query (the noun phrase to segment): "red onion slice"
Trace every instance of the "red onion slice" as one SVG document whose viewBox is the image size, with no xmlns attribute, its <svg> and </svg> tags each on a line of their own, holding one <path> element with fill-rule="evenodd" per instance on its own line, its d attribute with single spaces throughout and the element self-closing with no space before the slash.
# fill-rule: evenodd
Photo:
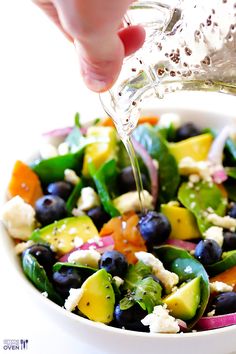
<svg viewBox="0 0 236 354">
<path fill-rule="evenodd" d="M 232 313 L 232 314 L 221 315 L 209 317 L 203 317 L 199 320 L 197 324 L 197 328 L 201 330 L 208 330 L 225 327 L 233 325 L 236 325 L 236 313 Z"/>
<path fill-rule="evenodd" d="M 223 167 L 221 168 L 223 169 L 220 169 L 214 172 L 212 176 L 213 180 L 216 184 L 220 184 L 227 180 L 228 177 Z"/>
<path fill-rule="evenodd" d="M 88 241 L 78 247 L 76 247 L 72 250 L 66 254 L 62 256 L 59 260 L 61 262 L 67 262 L 68 260 L 69 255 L 75 251 L 80 250 L 90 250 L 92 249 L 97 251 L 102 254 L 103 253 L 106 251 L 109 251 L 114 249 L 114 240 L 112 236 L 104 236 L 95 241 L 90 242 Z"/>
<path fill-rule="evenodd" d="M 195 250 L 196 246 L 196 244 L 188 241 L 185 241 L 177 239 L 168 239 L 166 242 L 166 244 L 174 246 L 181 248 L 182 248 L 188 251 L 192 251 Z"/>
<path fill-rule="evenodd" d="M 182 321 L 184 320 L 178 319 L 177 320 L 177 321 L 181 331 L 185 332 L 187 329 L 188 328 L 186 322 Z"/>
<path fill-rule="evenodd" d="M 133 138 L 132 137 L 132 142 L 135 150 L 137 154 L 141 157 L 148 170 L 151 182 L 151 192 L 153 199 L 153 203 L 155 207 L 156 203 L 158 195 L 158 170 L 153 161 L 153 160 L 147 151 L 138 141 Z"/>
<path fill-rule="evenodd" d="M 208 154 L 208 160 L 214 164 L 217 165 L 222 165 L 223 149 L 224 151 L 225 144 L 230 134 L 231 128 L 229 125 L 227 125 L 220 131 L 214 140 L 211 146 L 210 150 Z"/>
<path fill-rule="evenodd" d="M 45 137 L 64 137 L 64 138 L 72 131 L 73 127 L 63 127 L 65 128 L 60 128 L 49 131 L 42 134 L 44 138 Z"/>
</svg>

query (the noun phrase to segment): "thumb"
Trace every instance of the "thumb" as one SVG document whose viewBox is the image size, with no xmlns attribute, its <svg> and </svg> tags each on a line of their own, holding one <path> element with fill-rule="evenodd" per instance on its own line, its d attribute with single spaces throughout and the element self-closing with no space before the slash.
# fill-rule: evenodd
<svg viewBox="0 0 236 354">
<path fill-rule="evenodd" d="M 106 36 L 105 35 L 99 36 L 91 41 L 76 41 L 76 48 L 79 54 L 82 75 L 87 86 L 92 90 L 96 92 L 102 92 L 108 90 L 115 82 L 119 74 L 125 55 L 129 55 L 134 52 L 142 46 L 145 37 L 145 33 L 142 27 L 138 26 L 131 26 L 116 33 Z"/>
</svg>

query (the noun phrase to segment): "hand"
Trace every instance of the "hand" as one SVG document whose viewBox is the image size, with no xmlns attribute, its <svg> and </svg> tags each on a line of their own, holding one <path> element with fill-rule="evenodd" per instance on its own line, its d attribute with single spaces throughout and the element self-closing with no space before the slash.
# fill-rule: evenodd
<svg viewBox="0 0 236 354">
<path fill-rule="evenodd" d="M 116 80 L 121 68 L 124 57 L 131 54 L 141 47 L 145 38 L 145 30 L 140 26 L 130 26 L 124 29 L 121 25 L 123 17 L 128 7 L 134 1 L 130 0 L 33 0 L 53 21 L 65 34 L 71 41 L 75 41 L 77 50 L 79 51 L 79 58 L 81 66 L 81 72 L 85 82 L 89 89 L 98 92 L 102 92 L 108 90 Z"/>
</svg>

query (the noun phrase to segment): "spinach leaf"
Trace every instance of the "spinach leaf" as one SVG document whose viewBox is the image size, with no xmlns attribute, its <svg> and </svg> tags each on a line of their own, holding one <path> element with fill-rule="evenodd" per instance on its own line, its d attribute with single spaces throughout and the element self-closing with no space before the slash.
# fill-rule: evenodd
<svg viewBox="0 0 236 354">
<path fill-rule="evenodd" d="M 206 269 L 210 276 L 213 276 L 225 271 L 232 267 L 236 266 L 236 250 L 232 251 L 231 251 L 223 253 L 223 255 L 222 260 L 219 261 L 213 264 L 206 267 Z"/>
<path fill-rule="evenodd" d="M 207 305 L 209 300 L 210 293 L 209 280 L 208 275 L 201 263 L 194 259 L 184 258 L 178 258 L 173 261 L 170 267 L 170 270 L 178 275 L 180 282 L 184 282 L 195 278 L 201 276 L 201 298 L 199 307 L 193 319 L 188 322 L 188 328 L 192 328 L 196 323 L 202 316 L 205 311 Z"/>
<path fill-rule="evenodd" d="M 79 128 L 81 128 L 80 117 L 80 115 L 77 111 L 74 118 L 74 125 Z"/>
<path fill-rule="evenodd" d="M 58 262 L 53 265 L 53 272 L 60 271 L 62 267 L 67 267 L 80 269 L 86 271 L 84 272 L 88 272 L 89 275 L 91 275 L 97 271 L 97 269 L 90 267 L 85 265 L 72 263 L 66 262 Z"/>
<path fill-rule="evenodd" d="M 162 289 L 161 285 L 157 282 L 151 277 L 147 277 L 138 282 L 136 288 L 134 292 L 134 301 L 138 303 L 142 308 L 143 310 L 147 310 L 148 313 L 152 313 L 154 306 L 161 304 L 161 295 Z"/>
<path fill-rule="evenodd" d="M 143 145 L 152 158 L 157 160 L 159 163 L 159 177 L 160 185 L 159 200 L 158 198 L 159 203 L 165 203 L 170 200 L 175 198 L 180 179 L 178 168 L 175 158 L 169 153 L 168 148 L 162 136 L 155 131 L 154 128 L 146 124 L 144 124 L 139 126 L 134 130 L 133 135 L 136 140 Z"/>
<path fill-rule="evenodd" d="M 46 273 L 44 269 L 38 262 L 35 257 L 30 254 L 25 254 L 22 259 L 22 264 L 23 270 L 26 275 L 30 280 L 36 287 L 36 288 L 42 292 L 47 292 L 49 299 L 57 303 L 58 305 L 62 305 L 64 302 L 63 300 L 58 293 L 54 290 L 53 286 L 49 280 Z"/>
<path fill-rule="evenodd" d="M 142 261 L 138 261 L 135 265 L 129 265 L 129 267 L 125 277 L 124 282 L 123 288 L 131 290 L 135 288 L 138 282 L 144 278 L 152 274 L 152 271 L 150 266 L 145 265 Z"/>
<path fill-rule="evenodd" d="M 224 186 L 226 189 L 228 196 L 229 200 L 236 202 L 236 191 L 235 180 L 231 178 L 229 178 L 224 184 Z"/>
<path fill-rule="evenodd" d="M 120 215 L 119 211 L 115 208 L 110 197 L 109 193 L 105 179 L 105 177 L 102 173 L 101 167 L 98 171 L 96 169 L 94 165 L 91 160 L 88 166 L 91 177 L 92 177 L 94 182 L 102 204 L 106 212 L 112 217 L 118 216 Z M 103 169 L 105 168 L 103 165 Z M 109 162 L 110 161 L 106 162 L 109 163 Z"/>
<path fill-rule="evenodd" d="M 121 170 L 122 169 L 131 165 L 129 157 L 126 149 L 122 141 L 119 141 L 117 146 L 118 148 L 118 158 L 117 160 L 118 166 Z"/>
<path fill-rule="evenodd" d="M 157 125 L 152 128 L 165 140 L 169 142 L 174 141 L 175 141 L 176 133 L 176 129 L 173 123 L 170 123 L 169 126 L 165 127 Z"/>
<path fill-rule="evenodd" d="M 220 216 L 224 216 L 226 211 L 227 201 L 222 195 L 218 187 L 214 184 L 209 184 L 208 182 L 200 181 L 192 187 L 186 182 L 182 183 L 179 189 L 178 194 L 178 198 L 181 203 L 189 210 L 195 215 L 198 225 L 199 229 L 202 234 L 211 226 L 211 223 L 207 220 L 207 216 L 209 209 L 213 212 Z"/>
<path fill-rule="evenodd" d="M 236 167 L 226 167 L 225 169 L 227 176 L 232 177 L 230 178 L 236 179 Z"/>
<path fill-rule="evenodd" d="M 188 258 L 192 259 L 193 258 L 188 251 L 174 246 L 168 245 L 164 245 L 162 246 L 154 246 L 153 250 L 153 254 L 159 259 L 160 259 L 163 264 L 168 268 L 168 267 L 175 259 L 180 258 Z"/>
<path fill-rule="evenodd" d="M 72 169 L 79 174 L 81 170 L 82 166 L 84 149 L 83 148 L 75 153 L 69 153 L 65 155 L 53 157 L 48 159 L 34 161 L 31 165 L 31 167 L 33 170 L 39 177 L 43 185 L 47 185 L 52 182 L 64 180 L 64 173 L 65 169 Z"/>
<path fill-rule="evenodd" d="M 125 310 L 133 306 L 134 303 L 138 303 L 141 307 L 143 310 L 147 310 L 148 314 L 152 312 L 154 307 L 155 306 L 161 303 L 161 295 L 162 289 L 159 283 L 156 282 L 151 276 L 145 278 L 138 281 L 133 291 L 130 293 L 120 301 L 120 306 L 121 310 Z"/>
<path fill-rule="evenodd" d="M 99 168 L 98 173 L 99 176 L 103 177 L 108 189 L 109 193 L 112 197 L 113 199 L 117 194 L 118 185 L 117 180 L 118 174 L 117 163 L 115 159 L 111 159 L 105 163 Z"/>
<path fill-rule="evenodd" d="M 74 208 L 76 207 L 76 204 L 81 192 L 81 190 L 84 186 L 84 184 L 82 180 L 80 180 L 76 185 L 73 190 L 68 199 L 66 203 L 66 208 L 68 215 L 73 215 L 71 214 L 73 209 Z"/>
</svg>

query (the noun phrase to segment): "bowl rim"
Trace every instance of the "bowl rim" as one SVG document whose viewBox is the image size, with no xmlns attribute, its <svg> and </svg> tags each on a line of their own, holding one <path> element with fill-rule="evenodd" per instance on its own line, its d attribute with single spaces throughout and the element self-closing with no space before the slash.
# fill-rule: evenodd
<svg viewBox="0 0 236 354">
<path fill-rule="evenodd" d="M 23 283 L 36 299 L 36 297 L 47 306 L 59 313 L 59 314 L 88 327 L 92 327 L 100 331 L 111 333 L 119 335 L 121 334 L 126 336 L 139 337 L 144 339 L 149 338 L 159 339 L 170 338 L 178 339 L 180 342 L 184 338 L 195 338 L 199 339 L 208 336 L 217 336 L 226 332 L 236 332 L 236 324 L 230 326 L 214 329 L 203 331 L 198 331 L 184 332 L 174 334 L 170 333 L 156 333 L 135 331 L 113 327 L 102 323 L 92 321 L 70 312 L 61 307 L 41 294 L 27 278 L 21 270 L 20 272 L 20 263 L 19 258 L 14 251 L 14 244 L 13 240 L 9 235 L 1 221 L 0 223 L 0 233 L 4 235 L 4 237 L 0 237 L 0 244 L 5 255 L 9 259 L 15 274 Z M 182 107 L 178 104 L 173 106 L 169 106 L 165 108 L 150 105 L 149 105 L 143 109 L 145 115 L 145 111 L 159 110 L 163 113 L 168 112 L 178 113 L 183 112 L 206 114 L 219 114 L 219 113 L 216 107 L 208 109 L 204 109 L 200 107 L 188 108 Z M 6 200 L 6 194 L 4 191 L 0 196 L 0 206 L 3 206 Z M 226 116 L 236 122 L 236 115 L 231 112 L 225 112 Z M 32 153 L 28 158 L 26 156 L 26 161 L 30 161 L 36 154 Z M 9 255 L 9 248 L 12 248 L 12 252 Z M 6 184 L 3 189 L 5 192 L 7 184 Z"/>
</svg>

